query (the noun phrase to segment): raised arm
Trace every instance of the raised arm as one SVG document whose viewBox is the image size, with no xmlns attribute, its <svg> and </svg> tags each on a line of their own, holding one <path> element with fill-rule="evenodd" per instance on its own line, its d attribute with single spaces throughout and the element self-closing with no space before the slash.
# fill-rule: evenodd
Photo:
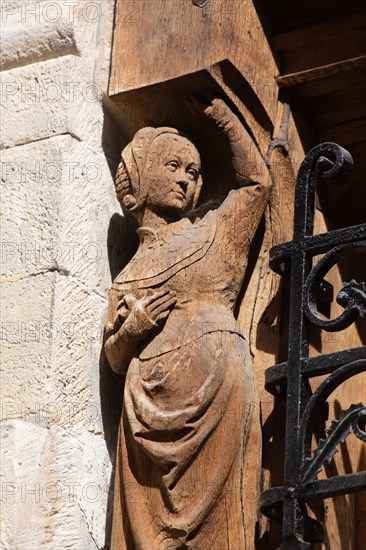
<svg viewBox="0 0 366 550">
<path fill-rule="evenodd" d="M 223 100 L 219 99 L 213 99 L 210 105 L 204 109 L 205 114 L 214 121 L 217 126 L 223 133 L 227 139 L 232 153 L 232 163 L 237 180 L 233 182 L 235 187 L 240 187 L 259 184 L 263 189 L 270 187 L 271 181 L 267 167 L 255 143 L 238 118 Z"/>
<path fill-rule="evenodd" d="M 230 257 L 233 253 L 238 260 L 240 256 L 245 256 L 254 237 L 268 201 L 271 185 L 271 178 L 267 167 L 257 147 L 249 134 L 237 117 L 221 99 L 214 99 L 204 111 L 206 115 L 213 120 L 227 138 L 232 154 L 232 162 L 236 178 L 232 186 L 237 188 L 231 191 L 218 210 L 218 239 L 227 246 L 227 253 Z"/>
</svg>

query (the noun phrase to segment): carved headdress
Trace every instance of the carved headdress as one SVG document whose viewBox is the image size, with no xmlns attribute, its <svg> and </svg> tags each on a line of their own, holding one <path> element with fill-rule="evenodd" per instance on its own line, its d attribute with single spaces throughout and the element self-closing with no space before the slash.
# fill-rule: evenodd
<svg viewBox="0 0 366 550">
<path fill-rule="evenodd" d="M 121 161 L 118 167 L 115 183 L 117 197 L 123 209 L 127 206 L 123 200 L 128 195 L 132 195 L 136 201 L 135 205 L 127 209 L 131 212 L 136 211 L 144 204 L 148 190 L 148 184 L 146 174 L 146 169 L 149 165 L 151 160 L 150 150 L 153 142 L 157 137 L 163 134 L 169 134 L 178 135 L 189 139 L 186 135 L 173 128 L 165 127 L 153 128 L 149 126 L 138 131 L 131 142 L 126 146 L 121 155 Z M 194 209 L 197 204 L 202 185 L 202 178 L 200 174 L 198 179 L 193 204 Z"/>
</svg>

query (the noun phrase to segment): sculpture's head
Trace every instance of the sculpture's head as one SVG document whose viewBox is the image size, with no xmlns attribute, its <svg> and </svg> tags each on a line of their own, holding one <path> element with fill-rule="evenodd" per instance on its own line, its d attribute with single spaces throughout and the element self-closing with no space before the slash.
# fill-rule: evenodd
<svg viewBox="0 0 366 550">
<path fill-rule="evenodd" d="M 190 140 L 173 128 L 145 128 L 138 131 L 130 144 L 123 150 L 121 162 L 118 168 L 116 179 L 116 190 L 118 199 L 124 211 L 132 212 L 139 221 L 140 214 L 144 209 L 148 209 L 156 213 L 176 220 L 195 207 L 197 203 L 202 184 L 200 155 Z"/>
</svg>

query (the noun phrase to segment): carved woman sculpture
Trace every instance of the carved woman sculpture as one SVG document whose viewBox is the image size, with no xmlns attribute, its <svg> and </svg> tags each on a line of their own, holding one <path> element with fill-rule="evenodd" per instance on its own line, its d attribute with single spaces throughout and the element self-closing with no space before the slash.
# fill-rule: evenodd
<svg viewBox="0 0 366 550">
<path fill-rule="evenodd" d="M 195 549 L 240 550 L 251 547 L 245 542 L 244 518 L 246 494 L 241 482 L 247 436 L 252 415 L 255 384 L 248 347 L 233 314 L 234 307 L 245 273 L 249 248 L 268 200 L 270 178 L 264 162 L 245 129 L 223 101 L 216 99 L 204 112 L 220 126 L 230 143 L 237 189 L 230 192 L 219 208 L 206 211 L 195 210 L 202 182 L 200 156 L 192 142 L 173 128 L 145 128 L 137 132 L 132 142 L 124 149 L 117 175 L 116 191 L 123 208 L 135 215 L 139 223 L 140 244 L 135 256 L 114 281 L 111 289 L 106 327 L 106 353 L 112 369 L 126 375 L 123 411 L 120 426 L 116 472 L 112 550 L 133 549 L 150 550 L 173 549 Z"/>
</svg>

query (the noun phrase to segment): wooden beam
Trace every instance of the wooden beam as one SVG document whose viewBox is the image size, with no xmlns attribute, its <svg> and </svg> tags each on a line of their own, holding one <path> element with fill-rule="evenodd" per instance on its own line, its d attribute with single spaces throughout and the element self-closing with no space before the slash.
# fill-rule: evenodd
<svg viewBox="0 0 366 550">
<path fill-rule="evenodd" d="M 167 81 L 202 70 L 224 60 L 228 60 L 245 78 L 263 105 L 272 124 L 276 116 L 278 89 L 274 84 L 274 77 L 279 71 L 268 41 L 253 3 L 237 0 L 208 2 L 200 7 L 189 0 L 140 0 L 136 2 L 117 1 L 117 21 L 115 30 L 109 96 Z"/>
<path fill-rule="evenodd" d="M 324 23 L 303 27 L 297 30 L 281 35 L 274 36 L 272 40 L 272 46 L 279 53 L 282 60 L 282 67 L 281 72 L 285 74 L 299 72 L 343 61 L 361 56 L 366 54 L 366 37 L 365 33 L 366 23 L 366 11 L 338 19 L 333 19 Z"/>
<path fill-rule="evenodd" d="M 366 55 L 356 57 L 339 62 L 320 66 L 310 69 L 293 73 L 281 75 L 276 78 L 276 81 L 279 87 L 285 87 L 292 86 L 317 79 L 321 79 L 353 70 L 366 67 Z"/>
</svg>

